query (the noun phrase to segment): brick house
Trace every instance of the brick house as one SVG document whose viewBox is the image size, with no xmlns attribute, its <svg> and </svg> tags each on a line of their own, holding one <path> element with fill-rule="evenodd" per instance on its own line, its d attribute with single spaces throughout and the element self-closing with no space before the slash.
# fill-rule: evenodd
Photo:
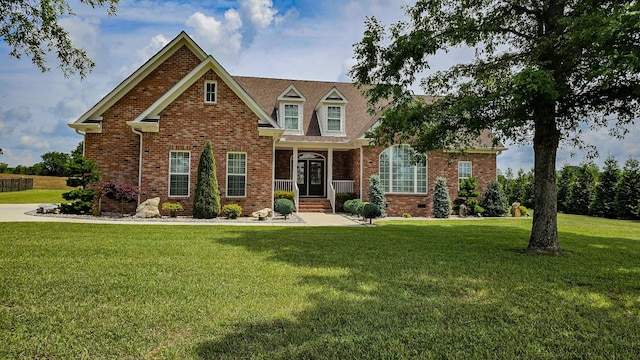
<svg viewBox="0 0 640 360">
<path fill-rule="evenodd" d="M 436 151 L 424 154 L 424 164 L 412 164 L 409 146 L 400 144 L 385 149 L 370 146 L 365 134 L 377 120 L 367 112 L 366 100 L 355 86 L 349 83 L 275 79 L 231 76 L 213 57 L 206 53 L 184 31 L 73 123 L 68 125 L 84 136 L 85 156 L 98 162 L 104 180 L 112 180 L 137 184 L 141 190 L 140 201 L 159 196 L 162 202 L 180 202 L 190 215 L 200 154 L 206 141 L 212 140 L 222 204 L 238 203 L 246 214 L 272 205 L 274 190 L 294 190 L 302 210 L 315 200 L 332 209 L 336 192 L 353 192 L 366 201 L 370 175 L 379 173 L 387 194 L 387 213 L 395 217 L 407 212 L 415 216 L 431 216 L 433 186 L 437 177 L 445 177 L 453 199 L 460 180 L 470 176 L 477 177 L 481 191 L 490 180 L 496 179 L 496 157 L 505 147 L 495 147 L 486 139 L 464 154 Z"/>
</svg>

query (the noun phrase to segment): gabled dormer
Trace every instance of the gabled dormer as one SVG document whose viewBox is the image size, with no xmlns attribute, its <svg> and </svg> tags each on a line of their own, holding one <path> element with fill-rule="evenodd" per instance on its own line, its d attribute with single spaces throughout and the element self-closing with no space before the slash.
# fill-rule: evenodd
<svg viewBox="0 0 640 360">
<path fill-rule="evenodd" d="M 320 129 L 322 136 L 334 136 L 339 137 L 346 136 L 345 112 L 345 108 L 348 101 L 344 95 L 334 86 L 319 102 L 315 109 L 319 120 Z"/>
<path fill-rule="evenodd" d="M 285 130 L 285 134 L 290 134 L 303 135 L 303 109 L 306 99 L 294 85 L 290 85 L 277 98 L 278 107 L 277 116 L 277 120 L 280 127 Z"/>
</svg>

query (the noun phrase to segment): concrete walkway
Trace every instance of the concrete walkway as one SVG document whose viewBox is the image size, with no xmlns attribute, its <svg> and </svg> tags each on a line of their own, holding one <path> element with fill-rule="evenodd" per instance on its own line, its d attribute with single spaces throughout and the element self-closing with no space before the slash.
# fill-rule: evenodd
<svg viewBox="0 0 640 360">
<path fill-rule="evenodd" d="M 306 213 L 297 213 L 298 217 L 304 222 L 292 223 L 262 222 L 231 222 L 191 221 L 162 221 L 126 220 L 91 219 L 90 217 L 84 218 L 27 215 L 26 212 L 34 211 L 38 208 L 39 204 L 0 204 L 0 222 L 56 222 L 79 223 L 116 224 L 157 225 L 227 225 L 250 226 L 358 226 L 360 223 L 340 214 Z"/>
</svg>

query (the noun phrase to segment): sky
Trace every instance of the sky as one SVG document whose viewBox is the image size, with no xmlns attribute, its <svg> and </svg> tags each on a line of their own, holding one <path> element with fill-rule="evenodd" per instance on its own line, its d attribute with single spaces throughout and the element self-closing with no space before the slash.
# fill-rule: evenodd
<svg viewBox="0 0 640 360">
<path fill-rule="evenodd" d="M 353 45 L 362 39 L 365 17 L 374 15 L 387 26 L 405 18 L 403 6 L 412 3 L 408 0 L 344 0 L 340 1 L 286 0 L 190 1 L 120 0 L 116 16 L 108 16 L 105 8 L 93 9 L 74 0 L 70 3 L 76 16 L 62 18 L 61 23 L 70 34 L 75 45 L 85 49 L 97 66 L 83 81 L 78 77 L 65 78 L 53 57 L 49 59 L 50 72 L 42 73 L 27 58 L 15 59 L 9 56 L 9 48 L 0 41 L 0 148 L 4 150 L 0 160 L 10 166 L 31 165 L 41 160 L 41 154 L 51 151 L 70 152 L 83 139 L 68 126 L 182 31 L 186 31 L 206 52 L 214 56 L 231 75 L 330 81 L 351 81 L 347 74 L 353 63 Z M 600 157 L 594 161 L 600 166 L 608 154 L 614 156 L 621 165 L 630 157 L 640 157 L 640 122 L 636 122 L 623 142 L 610 137 L 605 129 L 585 132 L 582 139 L 599 149 Z M 498 168 L 504 172 L 508 168 L 529 170 L 533 168 L 533 152 L 530 144 L 504 143 L 509 149 L 498 156 Z M 431 71 L 446 69 L 454 63 L 471 60 L 474 51 L 466 49 L 454 49 L 446 54 L 440 54 L 431 60 Z M 564 144 L 559 150 L 557 165 L 580 164 L 584 159 L 584 152 Z"/>
</svg>

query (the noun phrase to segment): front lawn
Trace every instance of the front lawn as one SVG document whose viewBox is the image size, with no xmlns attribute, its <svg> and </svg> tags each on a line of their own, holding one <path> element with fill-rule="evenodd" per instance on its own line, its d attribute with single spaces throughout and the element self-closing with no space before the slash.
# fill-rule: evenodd
<svg viewBox="0 0 640 360">
<path fill-rule="evenodd" d="M 61 195 L 65 192 L 69 192 L 69 189 L 63 190 L 41 189 L 31 189 L 33 190 L 28 190 L 8 192 L 0 192 L 0 204 L 32 204 L 55 203 L 65 202 Z"/>
<path fill-rule="evenodd" d="M 3 223 L 0 241 L 0 358 L 148 358 L 259 359 L 504 358 L 540 359 L 575 358 L 635 358 L 640 351 L 640 223 L 560 215 L 562 257 L 524 255 L 531 219 L 493 219 L 381 223 L 378 227 L 332 228 L 120 225 L 52 223 Z"/>
</svg>

